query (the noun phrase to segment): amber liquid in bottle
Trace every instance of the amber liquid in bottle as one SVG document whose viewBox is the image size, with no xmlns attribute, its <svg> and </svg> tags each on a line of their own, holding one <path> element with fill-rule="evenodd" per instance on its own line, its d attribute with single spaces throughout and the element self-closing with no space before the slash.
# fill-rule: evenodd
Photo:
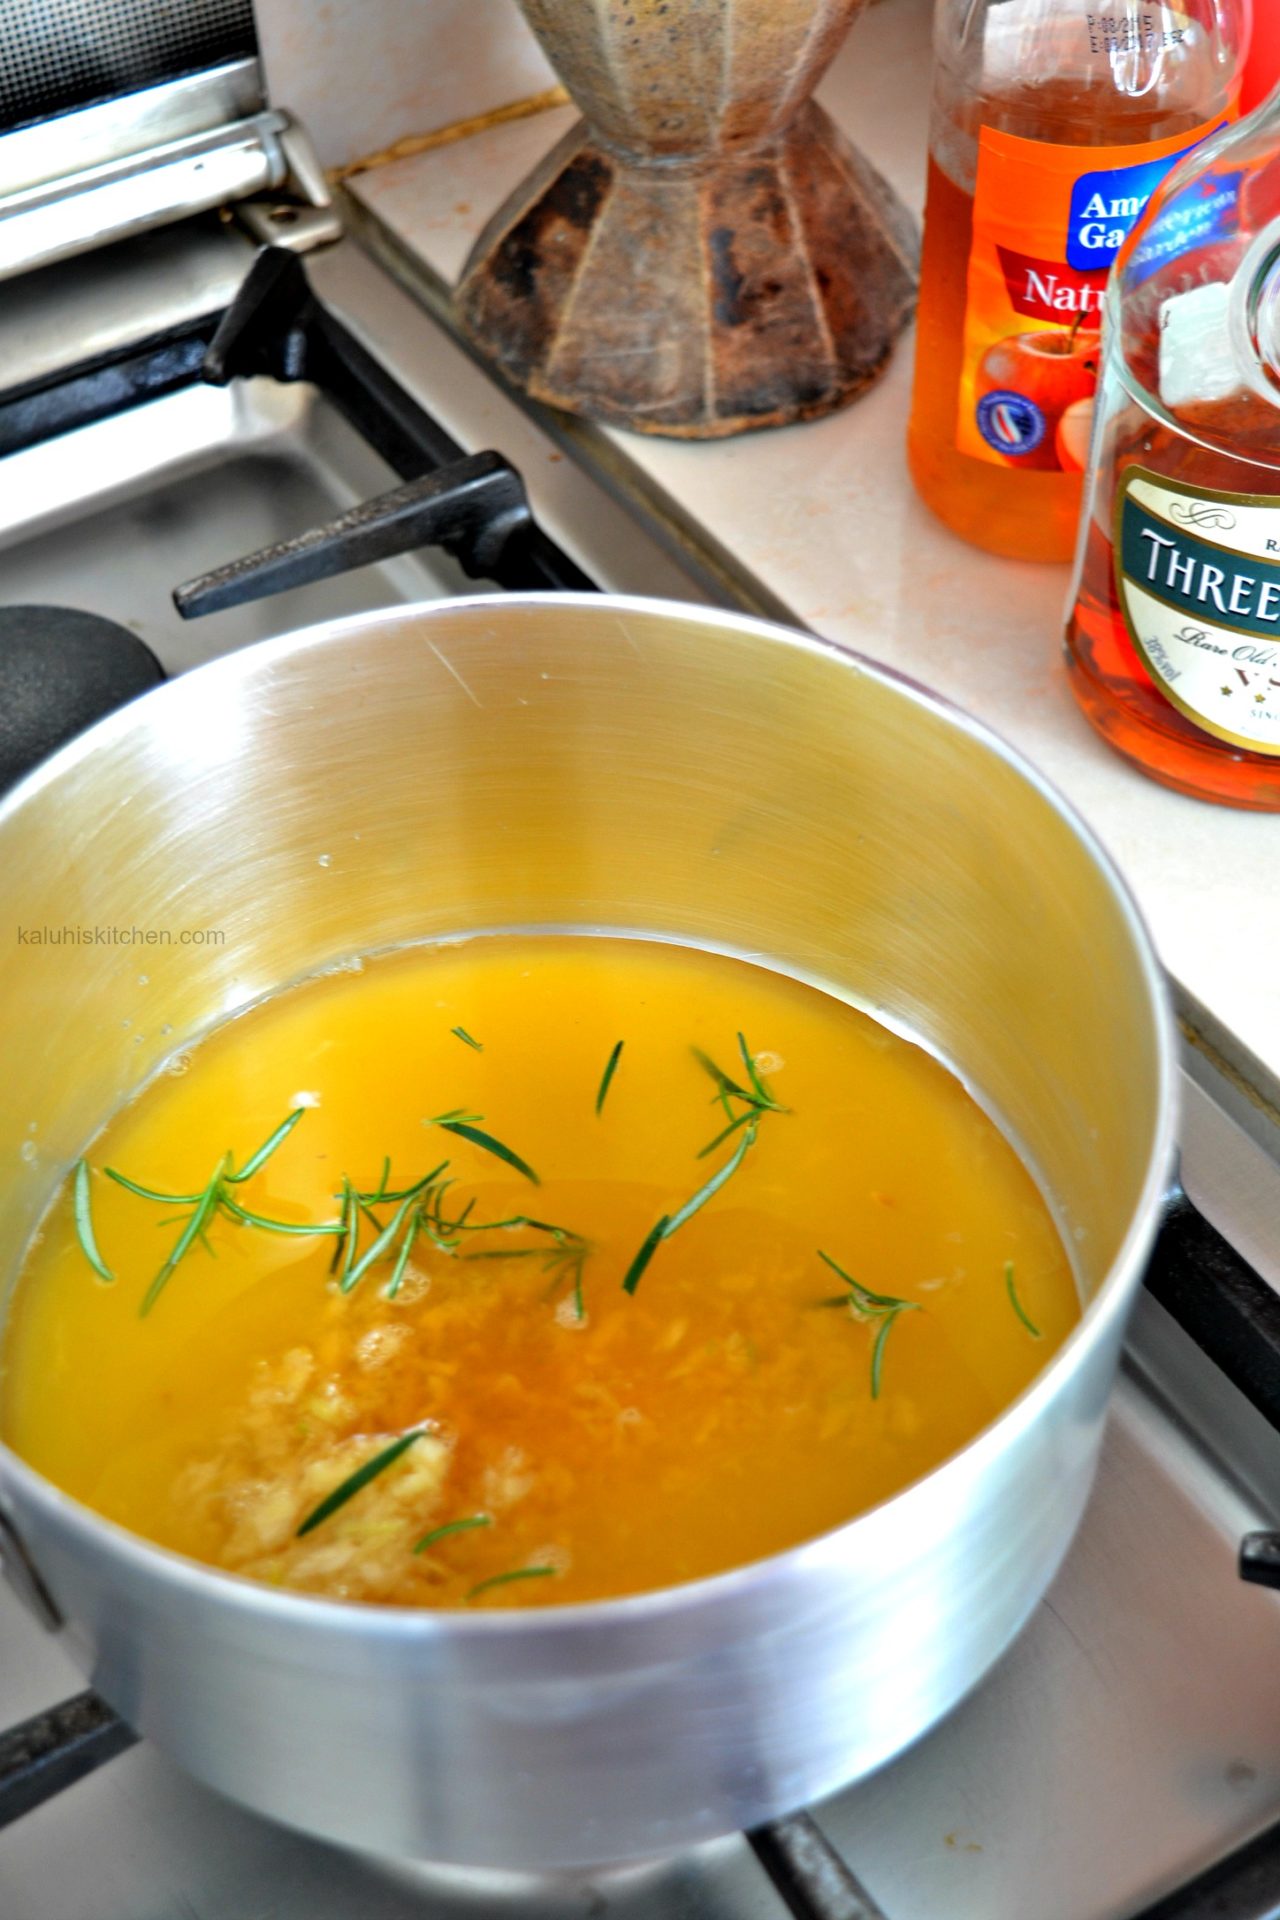
<svg viewBox="0 0 1280 1920">
<path fill-rule="evenodd" d="M 1118 412 L 1107 422 L 1096 450 L 1096 482 L 1087 526 L 1082 532 L 1079 587 L 1067 630 L 1067 664 L 1076 698 L 1099 734 L 1156 780 L 1186 794 L 1260 811 L 1280 811 L 1280 758 L 1232 745 L 1196 726 L 1157 687 L 1134 647 L 1119 600 L 1113 543 L 1112 506 L 1126 470 L 1135 464 L 1186 486 L 1280 501 L 1280 414 L 1262 399 L 1243 394 L 1181 414 L 1175 429 L 1128 391 Z M 1131 364 L 1148 391 L 1155 389 L 1158 342 L 1153 331 L 1131 353 Z M 1265 698 L 1254 676 L 1229 665 L 1223 675 L 1240 702 Z M 1232 452 L 1211 442 L 1229 439 Z"/>
<path fill-rule="evenodd" d="M 1081 471 L 1042 471 L 974 458 L 956 445 L 975 197 L 953 181 L 935 156 L 930 158 L 918 315 L 914 397 L 907 452 L 913 480 L 926 503 L 948 526 L 975 545 L 1014 559 L 1068 562 L 1074 553 L 1081 502 Z M 1022 138 L 1079 147 L 1142 145 L 1199 128 L 1205 119 L 1202 105 L 1156 110 L 1148 100 L 1119 93 L 1111 83 L 1107 80 L 1047 79 L 1034 87 L 972 103 L 974 137 L 982 123 Z M 1067 331 L 1061 335 L 1064 355 L 1070 351 Z"/>
</svg>

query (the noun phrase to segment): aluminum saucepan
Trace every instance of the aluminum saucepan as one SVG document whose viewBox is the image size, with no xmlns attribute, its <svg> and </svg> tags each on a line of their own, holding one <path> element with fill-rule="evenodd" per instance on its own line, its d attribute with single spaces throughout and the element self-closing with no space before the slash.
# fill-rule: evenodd
<svg viewBox="0 0 1280 1920">
<path fill-rule="evenodd" d="M 796 1550 L 715 1578 L 626 1600 L 480 1616 L 332 1604 L 226 1576 L 149 1545 L 94 1515 L 0 1447 L 0 1502 L 11 1574 L 48 1595 L 70 1652 L 123 1717 L 201 1780 L 277 1819 L 370 1850 L 493 1867 L 563 1867 L 671 1852 L 808 1804 L 878 1767 L 946 1714 L 1006 1648 L 1052 1579 L 1087 1501 L 1123 1333 L 1170 1170 L 1174 1118 L 1172 1029 L 1159 968 L 1127 892 L 1089 832 L 1014 752 L 927 693 L 823 641 L 743 617 L 643 600 L 538 596 L 471 599 L 356 618 L 266 643 L 193 672 L 106 719 L 40 767 L 0 804 L 0 1037 L 6 1073 L 0 1112 L 0 1264 L 11 1277 L 56 1181 L 102 1122 L 168 1053 L 238 1007 L 341 956 L 439 935 L 498 928 L 612 928 L 737 950 L 852 998 L 951 1062 L 1005 1127 L 1056 1209 L 1088 1304 L 1081 1324 L 1022 1397 L 960 1454 L 876 1510 Z M 219 929 L 222 944 L 30 944 L 19 928 Z"/>
</svg>

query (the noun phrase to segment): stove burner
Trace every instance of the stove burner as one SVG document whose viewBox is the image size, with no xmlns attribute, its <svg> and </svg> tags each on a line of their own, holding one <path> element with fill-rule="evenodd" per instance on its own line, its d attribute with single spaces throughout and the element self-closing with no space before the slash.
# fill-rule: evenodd
<svg viewBox="0 0 1280 1920">
<path fill-rule="evenodd" d="M 112 621 L 77 609 L 32 605 L 0 607 L 0 673 L 5 697 L 0 706 L 0 794 L 30 768 L 107 714 L 163 681 L 165 673 L 152 652 L 134 633 Z"/>
<path fill-rule="evenodd" d="M 86 1691 L 0 1734 L 0 1829 L 10 1824 L 131 1747 L 138 1738 L 95 1693 Z"/>
<path fill-rule="evenodd" d="M 533 530 L 530 509 L 519 474 L 496 453 L 484 452 L 463 458 L 352 509 L 328 523 L 202 575 L 174 590 L 173 601 L 183 618 L 193 618 L 432 545 L 442 545 L 474 579 L 491 577 L 502 571 L 510 543 Z"/>
</svg>

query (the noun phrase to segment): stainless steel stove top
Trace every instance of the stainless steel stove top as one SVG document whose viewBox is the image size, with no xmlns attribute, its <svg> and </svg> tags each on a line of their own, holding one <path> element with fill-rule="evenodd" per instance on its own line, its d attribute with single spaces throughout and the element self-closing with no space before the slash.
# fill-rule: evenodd
<svg viewBox="0 0 1280 1920">
<path fill-rule="evenodd" d="M 942 1729 L 872 1780 L 817 1810 L 818 1821 L 893 1920 L 1124 1920 L 1280 1816 L 1280 1600 L 1237 1581 L 1234 1559 L 1240 1533 L 1280 1518 L 1280 1439 L 1152 1300 L 1142 1300 L 1094 1499 L 1069 1561 L 1012 1654 Z M 80 605 L 135 627 L 172 672 L 262 636 L 347 611 L 480 588 L 440 554 L 409 556 L 184 626 L 167 600 L 173 584 L 392 486 L 396 478 L 317 389 L 260 381 L 177 392 L 0 461 L 0 600 Z M 508 1912 L 532 1920 L 776 1920 L 784 1909 L 740 1839 L 647 1868 L 537 1881 L 367 1861 L 267 1825 L 185 1780 L 155 1750 L 140 1746 L 0 1835 L 0 1915 L 5 1920 L 455 1920 Z M 689 556 L 674 555 L 583 472 L 349 241 L 310 263 L 314 284 L 350 328 L 467 449 L 498 446 L 523 474 L 539 522 L 602 586 L 696 598 L 714 593 Z M 1280 1150 L 1265 1118 L 1193 1056 L 1184 1134 L 1187 1184 L 1205 1210 L 1274 1284 L 1280 1283 Z M 248 261 L 241 242 L 215 233 L 152 255 L 119 283 L 112 262 L 78 263 L 97 288 L 92 321 L 102 339 L 124 324 L 119 291 L 151 273 L 175 303 L 205 301 L 222 278 L 229 294 Z M 60 1650 L 0 1587 L 0 1726 L 34 1713 L 83 1684 Z M 55 269 L 42 287 L 24 287 L 0 318 L 0 352 L 20 338 L 27 353 L 54 352 L 65 307 Z"/>
</svg>

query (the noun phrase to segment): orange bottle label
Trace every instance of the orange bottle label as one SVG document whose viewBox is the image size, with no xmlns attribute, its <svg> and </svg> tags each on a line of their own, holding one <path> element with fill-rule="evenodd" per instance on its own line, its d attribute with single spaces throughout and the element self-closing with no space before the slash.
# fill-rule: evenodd
<svg viewBox="0 0 1280 1920">
<path fill-rule="evenodd" d="M 985 126 L 980 130 L 956 444 L 961 453 L 1001 466 L 1053 472 L 1080 471 L 1086 463 L 1092 402 L 1098 377 L 1100 316 L 1110 267 L 1164 175 L 1176 160 L 1235 115 L 1227 113 L 1167 140 L 1139 145 L 1079 147 L 1030 140 Z"/>
</svg>

